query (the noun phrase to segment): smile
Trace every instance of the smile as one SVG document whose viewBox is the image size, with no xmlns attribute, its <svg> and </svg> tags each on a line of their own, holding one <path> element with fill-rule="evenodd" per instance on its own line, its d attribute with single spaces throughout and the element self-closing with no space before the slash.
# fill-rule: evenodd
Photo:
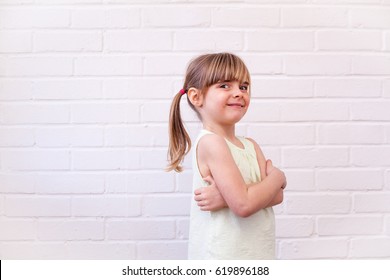
<svg viewBox="0 0 390 280">
<path fill-rule="evenodd" d="M 227 104 L 227 106 L 234 107 L 239 107 L 243 108 L 245 106 L 239 103 L 230 103 L 232 104 Z"/>
</svg>

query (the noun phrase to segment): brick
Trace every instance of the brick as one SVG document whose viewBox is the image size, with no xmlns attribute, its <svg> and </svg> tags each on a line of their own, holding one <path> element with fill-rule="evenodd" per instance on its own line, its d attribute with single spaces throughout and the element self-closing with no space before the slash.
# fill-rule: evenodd
<svg viewBox="0 0 390 280">
<path fill-rule="evenodd" d="M 103 87 L 103 91 L 105 99 L 128 99 L 135 100 L 133 99 L 152 100 L 166 98 L 171 100 L 171 97 L 174 92 L 172 88 L 172 79 L 168 77 L 161 78 L 145 77 L 140 78 L 132 79 L 125 78 L 104 80 Z M 157 86 L 160 90 L 155 90 Z"/>
<path fill-rule="evenodd" d="M 32 98 L 32 90 L 33 82 L 28 80 L 22 81 L 24 80 L 14 79 L 3 79 L 3 77 L 0 81 L 0 100 L 31 100 Z M 0 67 L 0 71 L 1 73 L 1 69 Z"/>
<path fill-rule="evenodd" d="M 131 155 L 126 153 L 126 150 L 122 149 L 109 150 L 103 149 L 96 150 L 88 150 L 72 151 L 72 162 L 74 170 L 89 170 L 93 171 L 98 170 L 124 170 L 129 168 L 129 156 Z M 138 157 L 138 154 L 131 154 L 134 156 Z"/>
<path fill-rule="evenodd" d="M 168 31 L 156 31 L 152 30 L 146 31 L 124 31 L 121 30 L 117 31 L 109 31 L 105 32 L 104 37 L 104 50 L 111 52 L 137 52 L 144 51 L 142 52 L 153 51 L 165 51 L 172 50 L 172 46 L 173 36 L 172 32 Z"/>
<path fill-rule="evenodd" d="M 390 193 L 386 192 L 377 193 L 379 192 L 375 193 L 358 193 L 354 195 L 354 211 L 357 213 L 379 213 L 390 212 Z"/>
<path fill-rule="evenodd" d="M 320 214 L 342 214 L 349 213 L 351 206 L 351 199 L 349 195 L 343 194 L 331 194 L 326 193 L 322 194 L 304 194 L 300 195 L 296 194 L 286 194 L 285 198 L 283 203 L 285 207 L 286 213 L 291 214 L 303 214 L 307 215 Z"/>
<path fill-rule="evenodd" d="M 46 196 L 36 195 L 30 196 L 24 195 L 6 196 L 5 205 L 5 212 L 6 216 L 11 217 L 70 217 L 70 197 L 66 196 Z"/>
<path fill-rule="evenodd" d="M 34 220 L 27 219 L 19 220 L 21 219 L 16 220 L 8 219 L 0 219 L 0 225 L 1 229 L 0 236 L 0 240 L 5 241 L 14 241 L 35 240 L 36 236 L 36 224 Z"/>
<path fill-rule="evenodd" d="M 275 233 L 277 238 L 286 238 L 307 237 L 311 236 L 314 232 L 314 222 L 313 218 L 303 217 L 278 216 L 275 223 L 276 225 Z"/>
<path fill-rule="evenodd" d="M 389 216 L 385 218 L 385 230 L 388 235 L 390 234 L 390 216 Z"/>
<path fill-rule="evenodd" d="M 315 80 L 315 90 L 316 96 L 323 97 L 348 97 L 352 98 L 357 97 L 373 98 L 381 96 L 381 80 L 358 78 L 360 79 L 343 79 L 345 78 L 337 79 L 332 79 L 328 78 L 326 79 Z"/>
<path fill-rule="evenodd" d="M 319 217 L 317 221 L 317 232 L 319 236 L 334 236 L 343 235 L 347 236 L 356 235 L 380 235 L 382 231 L 383 225 L 383 220 L 382 216 L 333 216 L 329 217 Z"/>
<path fill-rule="evenodd" d="M 100 8 L 89 7 L 84 9 L 76 9 L 72 11 L 71 20 L 72 27 L 77 28 L 102 29 L 100 28 L 127 28 L 140 27 L 141 15 L 140 9 L 131 7 L 129 8 L 125 7 L 117 8 L 109 8 L 105 7 L 104 9 Z"/>
<path fill-rule="evenodd" d="M 84 123 L 88 124 L 105 123 L 117 123 L 138 122 L 139 118 L 139 107 L 138 103 L 117 102 L 113 103 L 94 103 L 90 102 L 85 104 L 73 104 L 71 108 L 72 118 L 72 123 Z"/>
<path fill-rule="evenodd" d="M 317 171 L 316 178 L 316 184 L 319 189 L 325 191 L 335 191 L 358 190 L 362 191 L 371 190 L 381 190 L 383 187 L 383 173 L 381 170 L 357 169 L 329 169 L 323 169 Z"/>
<path fill-rule="evenodd" d="M 246 114 L 242 120 L 242 122 L 254 122 L 258 121 L 265 122 L 272 122 L 280 120 L 280 105 L 273 102 L 262 101 L 258 102 L 257 100 L 252 100 L 250 104 L 249 108 Z"/>
<path fill-rule="evenodd" d="M 377 144 L 384 143 L 385 139 L 384 132 L 384 127 L 380 125 L 353 124 L 346 125 L 342 124 L 338 125 L 334 124 L 319 125 L 319 143 L 322 144 Z"/>
<path fill-rule="evenodd" d="M 154 122 L 162 122 L 167 123 L 169 119 L 169 114 L 171 103 L 167 102 L 163 101 L 165 102 L 153 102 L 145 103 L 142 107 L 142 121 L 147 123 Z M 185 121 L 189 120 L 188 113 L 189 112 L 191 112 L 188 105 L 182 101 L 181 106 L 181 113 L 183 121 Z M 194 115 L 190 120 L 196 120 Z M 187 113 L 183 112 L 187 110 Z"/>
<path fill-rule="evenodd" d="M 22 241 L 18 242 L 12 242 L 2 242 L 2 258 L 6 259 L 23 260 L 27 259 L 36 260 L 46 260 L 61 259 L 65 259 L 69 258 L 67 247 L 68 247 L 67 243 L 63 242 L 26 242 Z"/>
<path fill-rule="evenodd" d="M 283 148 L 282 153 L 282 158 L 283 166 L 287 167 L 296 168 L 302 167 L 302 168 L 325 167 L 344 167 L 349 165 L 349 152 L 348 148 L 340 147 L 306 147 L 304 148 L 298 147 L 296 148 Z"/>
<path fill-rule="evenodd" d="M 37 226 L 37 231 L 38 239 L 42 241 L 61 241 L 84 240 L 104 240 L 104 221 L 101 219 L 89 220 L 81 219 L 79 220 L 70 220 L 66 221 L 62 220 L 42 220 L 38 221 Z"/>
<path fill-rule="evenodd" d="M 378 51 L 382 49 L 382 33 L 379 31 L 343 31 L 334 30 L 330 31 L 319 31 L 317 34 L 317 42 L 319 50 L 329 50 L 333 51 L 338 50 L 342 51 L 344 50 L 353 51 L 351 50 L 367 51 L 371 50 L 374 51 Z"/>
<path fill-rule="evenodd" d="M 213 16 L 213 26 L 220 27 L 233 27 L 235 28 L 240 27 L 244 28 L 255 27 L 275 27 L 279 26 L 280 20 L 280 12 L 278 8 L 270 7 L 260 7 L 262 8 L 254 7 L 247 7 L 228 7 L 218 8 L 214 9 Z"/>
<path fill-rule="evenodd" d="M 2 251 L 2 256 L 8 259 L 24 260 L 26 258 L 33 260 L 44 260 L 63 259 L 68 258 L 67 246 L 65 242 L 49 242 L 51 243 L 43 242 L 35 242 L 11 241 L 6 243 L 2 243 L 1 249 Z"/>
<path fill-rule="evenodd" d="M 175 40 L 174 49 L 180 51 L 230 51 L 232 52 L 242 50 L 244 47 L 244 35 L 242 32 L 230 31 L 226 31 L 222 32 L 218 31 L 177 31 L 175 34 Z"/>
<path fill-rule="evenodd" d="M 68 123 L 70 118 L 70 110 L 67 104 L 40 103 L 36 102 L 37 103 L 25 103 L 19 104 L 15 103 L 5 104 L 1 106 L 2 113 L 1 116 L 1 121 L 8 124 L 59 124 Z"/>
<path fill-rule="evenodd" d="M 352 74 L 357 75 L 390 75 L 390 57 L 381 55 L 375 56 L 367 56 L 362 55 L 358 56 L 352 56 Z"/>
<path fill-rule="evenodd" d="M 385 35 L 385 43 L 384 41 L 385 50 L 389 51 L 390 49 L 390 32 L 386 32 Z"/>
<path fill-rule="evenodd" d="M 283 58 L 279 56 L 267 54 L 267 55 L 246 54 L 241 56 L 241 57 L 244 61 L 248 69 L 252 76 L 256 75 L 269 74 L 279 74 L 283 73 Z"/>
<path fill-rule="evenodd" d="M 34 145 L 34 132 L 32 129 L 28 128 L 0 128 L 0 135 L 2 136 L 0 139 L 0 147 L 30 147 Z"/>
<path fill-rule="evenodd" d="M 170 260 L 183 259 L 183 260 L 187 259 L 188 250 L 188 246 L 187 242 L 183 241 L 176 241 L 172 242 L 153 242 L 141 243 L 137 244 L 137 259 L 144 260 Z"/>
<path fill-rule="evenodd" d="M 346 258 L 348 255 L 348 240 L 344 239 L 320 239 L 316 238 L 316 239 L 307 240 L 303 240 L 281 241 L 280 246 L 280 252 L 284 259 L 333 259 Z"/>
<path fill-rule="evenodd" d="M 41 32 L 43 31 L 34 33 L 34 52 L 48 52 L 52 51 L 59 52 L 94 52 L 101 51 L 103 42 L 102 39 L 102 35 L 100 32 L 80 31 L 59 31 L 53 32 L 49 31 Z"/>
<path fill-rule="evenodd" d="M 70 166 L 70 154 L 68 151 L 60 150 L 12 150 L 14 151 L 9 150 L 2 154 L 2 168 L 6 170 L 21 171 L 34 171 L 43 170 L 52 171 L 69 170 Z"/>
<path fill-rule="evenodd" d="M 386 97 L 390 97 L 390 80 L 384 80 L 383 83 L 383 96 Z"/>
<path fill-rule="evenodd" d="M 102 128 L 98 127 L 79 126 L 75 126 L 70 129 L 70 142 L 73 147 L 99 147 L 103 146 L 104 142 L 104 131 Z"/>
<path fill-rule="evenodd" d="M 192 195 L 193 191 L 192 190 L 192 183 L 193 175 L 192 171 L 184 171 L 179 174 L 175 174 L 176 180 L 176 186 L 177 192 L 182 193 L 188 193 Z"/>
<path fill-rule="evenodd" d="M 349 12 L 350 18 L 351 26 L 355 28 L 390 28 L 390 10 L 388 7 L 384 7 L 372 8 L 366 7 L 364 8 L 351 8 Z"/>
<path fill-rule="evenodd" d="M 247 49 L 251 51 L 312 51 L 314 48 L 314 33 L 311 31 L 277 31 L 274 30 L 270 31 L 263 31 L 247 32 Z"/>
<path fill-rule="evenodd" d="M 142 74 L 142 69 L 143 69 L 141 57 L 137 57 L 121 55 L 103 55 L 101 56 L 91 56 L 77 57 L 75 60 L 75 75 L 80 76 L 127 76 L 136 75 L 138 76 Z"/>
<path fill-rule="evenodd" d="M 180 6 L 172 8 L 173 7 L 167 7 L 155 6 L 152 8 L 143 8 L 143 22 L 144 26 L 149 27 L 177 27 L 181 28 L 186 27 L 203 27 L 210 26 L 211 20 L 211 12 L 210 8 L 204 7 L 190 7 Z"/>
<path fill-rule="evenodd" d="M 345 75 L 350 74 L 351 70 L 351 58 L 345 55 L 338 55 L 319 54 L 315 55 L 293 55 L 285 57 L 285 73 L 289 75 L 319 75 L 323 76 L 334 75 Z"/>
<path fill-rule="evenodd" d="M 177 239 L 183 240 L 187 240 L 189 236 L 189 220 L 188 218 L 186 219 L 181 219 L 177 220 L 176 224 L 177 232 L 176 230 L 176 235 Z"/>
<path fill-rule="evenodd" d="M 172 56 L 174 55 L 163 55 L 165 56 L 157 55 L 149 55 L 145 56 L 144 65 L 144 74 L 148 76 L 167 76 L 178 75 L 183 76 L 185 72 L 187 65 L 192 56 L 185 55 L 187 56 L 178 55 Z M 176 63 L 172 63 L 173 60 Z"/>
<path fill-rule="evenodd" d="M 373 237 L 371 238 L 355 238 L 351 240 L 350 250 L 350 254 L 351 258 L 365 258 L 363 259 L 372 258 L 390 258 L 390 238 L 386 237 Z"/>
<path fill-rule="evenodd" d="M 130 217 L 139 216 L 141 213 L 141 200 L 139 197 L 135 197 L 120 195 L 95 195 L 91 196 L 81 196 L 73 197 L 72 202 L 72 216 L 83 217 Z"/>
<path fill-rule="evenodd" d="M 355 121 L 390 121 L 390 114 L 388 113 L 388 109 L 390 105 L 390 101 L 385 100 L 380 102 L 376 101 L 369 101 L 362 103 L 352 103 L 350 107 L 350 111 L 351 119 Z"/>
<path fill-rule="evenodd" d="M 284 78 L 277 78 L 273 79 L 267 78 L 252 78 L 251 93 L 251 98 L 259 98 L 264 100 L 264 98 L 293 98 L 312 97 L 314 94 L 314 81 L 310 80 L 296 78 L 292 79 Z"/>
<path fill-rule="evenodd" d="M 32 50 L 32 33 L 28 31 L 0 31 L 0 38 L 2 38 L 2 43 L 0 46 L 0 53 L 18 53 L 31 52 Z"/>
<path fill-rule="evenodd" d="M 310 125 L 277 125 L 271 124 L 273 125 L 251 125 L 248 129 L 248 136 L 256 140 L 263 145 L 297 145 L 314 144 L 315 140 L 315 130 L 314 126 Z M 258 120 L 263 121 L 261 118 Z"/>
<path fill-rule="evenodd" d="M 62 128 L 55 127 L 51 128 L 45 128 L 37 129 L 35 135 L 37 147 L 68 147 L 71 143 L 71 129 L 69 128 Z"/>
<path fill-rule="evenodd" d="M 31 91 L 34 99 L 39 100 L 78 100 L 103 98 L 101 81 L 96 79 L 75 79 L 61 79 L 39 80 L 34 81 Z"/>
<path fill-rule="evenodd" d="M 148 217 L 151 216 L 188 216 L 190 212 L 190 207 L 192 198 L 187 195 L 183 196 L 184 195 L 176 196 L 148 196 L 143 199 L 143 207 L 142 211 L 143 215 Z"/>
<path fill-rule="evenodd" d="M 5 214 L 5 204 L 4 199 L 5 201 L 5 195 L 0 194 L 0 215 L 4 216 Z M 0 192 L 1 194 L 2 192 L 2 191 Z"/>
<path fill-rule="evenodd" d="M 349 108 L 348 104 L 337 102 L 329 102 L 325 101 L 319 102 L 311 101 L 305 102 L 297 102 L 281 103 L 281 120 L 288 121 L 325 121 L 344 120 L 348 120 L 349 116 Z M 329 114 L 330 110 L 333 113 Z"/>
<path fill-rule="evenodd" d="M 136 258 L 136 244 L 132 242 L 111 243 L 109 242 L 68 242 L 67 249 L 67 258 L 70 259 L 100 260 L 108 260 L 106 259 L 115 260 L 125 260 L 123 259 L 131 260 Z"/>
<path fill-rule="evenodd" d="M 0 27 L 8 29 L 18 29 L 41 28 L 65 28 L 69 27 L 70 23 L 70 10 L 63 8 L 52 8 L 46 7 L 32 6 L 31 8 L 27 7 L 16 7 L 2 8 L 0 12 L 1 16 Z"/>
<path fill-rule="evenodd" d="M 26 173 L 21 174 L 19 173 L 2 173 L 4 174 L 0 174 L 0 193 L 16 193 L 33 194 L 35 191 L 35 179 L 36 181 L 35 175 L 30 174 Z"/>
<path fill-rule="evenodd" d="M 106 189 L 108 193 L 129 193 L 133 194 L 142 193 L 170 193 L 174 191 L 175 184 L 174 179 L 174 174 L 161 171 L 147 171 L 136 171 L 131 173 L 125 174 L 112 174 L 107 176 L 106 183 Z"/>
<path fill-rule="evenodd" d="M 142 151 L 142 154 L 140 168 L 153 170 L 151 169 L 163 170 L 167 165 L 167 149 L 162 150 L 160 149 L 155 149 L 151 150 L 146 150 Z"/>
<path fill-rule="evenodd" d="M 282 27 L 346 27 L 348 24 L 348 9 L 341 7 L 287 7 L 282 7 Z"/>
<path fill-rule="evenodd" d="M 364 167 L 390 166 L 390 147 L 372 146 L 362 147 L 353 147 L 351 150 L 351 163 L 356 166 Z"/>
<path fill-rule="evenodd" d="M 58 174 L 40 174 L 34 176 L 34 189 L 36 193 L 41 194 L 90 194 L 103 193 L 105 188 L 105 180 L 104 175 L 100 174 L 92 174 L 76 173 L 72 172 L 72 173 L 61 174 L 61 176 Z M 23 184 L 18 185 L 23 187 Z M 31 179 L 30 182 L 31 185 Z"/>
<path fill-rule="evenodd" d="M 168 146 L 168 127 L 164 126 L 156 125 L 144 125 L 140 126 L 135 126 L 130 127 L 126 126 L 111 126 L 105 129 L 104 133 L 105 135 L 105 142 L 107 146 L 120 146 L 143 147 L 164 147 Z"/>
<path fill-rule="evenodd" d="M 170 219 L 166 219 L 162 220 L 158 219 L 140 219 L 128 220 L 122 219 L 120 220 L 108 220 L 106 223 L 106 238 L 109 240 L 161 240 L 173 239 L 175 236 L 175 221 Z"/>
<path fill-rule="evenodd" d="M 303 191 L 310 192 L 315 191 L 315 180 L 314 171 L 310 170 L 293 170 L 285 169 L 287 170 L 283 170 L 287 179 L 287 190 L 288 192 L 292 192 L 296 191 L 299 192 Z"/>
<path fill-rule="evenodd" d="M 71 76 L 73 73 L 73 59 L 70 57 L 63 57 L 33 56 L 13 56 L 15 57 L 10 57 L 5 60 L 5 73 L 0 69 L 0 75 L 2 74 L 9 77 L 35 77 L 46 76 L 50 77 L 61 76 Z"/>
</svg>

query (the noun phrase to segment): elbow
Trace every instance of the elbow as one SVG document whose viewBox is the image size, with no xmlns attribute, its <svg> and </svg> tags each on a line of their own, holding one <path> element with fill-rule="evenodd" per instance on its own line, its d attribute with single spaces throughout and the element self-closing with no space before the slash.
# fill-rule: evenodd
<svg viewBox="0 0 390 280">
<path fill-rule="evenodd" d="M 253 213 L 248 206 L 244 205 L 240 206 L 233 210 L 234 214 L 242 218 L 246 218 L 252 215 Z"/>
</svg>

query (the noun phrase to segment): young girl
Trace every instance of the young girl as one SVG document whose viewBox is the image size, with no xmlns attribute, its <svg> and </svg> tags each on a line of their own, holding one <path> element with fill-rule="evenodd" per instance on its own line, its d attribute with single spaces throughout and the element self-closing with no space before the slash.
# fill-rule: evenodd
<svg viewBox="0 0 390 280">
<path fill-rule="evenodd" d="M 260 148 L 254 140 L 235 136 L 235 126 L 246 113 L 250 103 L 250 75 L 243 61 L 237 56 L 226 53 L 200 55 L 189 64 L 183 87 L 175 96 L 171 108 L 169 126 L 170 137 L 168 170 L 182 171 L 181 163 L 191 147 L 191 140 L 184 127 L 180 114 L 180 100 L 186 93 L 189 106 L 194 109 L 203 124 L 203 128 L 194 144 L 193 161 L 193 185 L 195 196 L 191 206 L 188 259 L 275 259 L 274 213 L 271 206 L 281 203 L 283 199 L 283 190 L 286 185 L 286 179 L 283 172 L 273 166 L 271 161 L 266 161 Z"/>
</svg>

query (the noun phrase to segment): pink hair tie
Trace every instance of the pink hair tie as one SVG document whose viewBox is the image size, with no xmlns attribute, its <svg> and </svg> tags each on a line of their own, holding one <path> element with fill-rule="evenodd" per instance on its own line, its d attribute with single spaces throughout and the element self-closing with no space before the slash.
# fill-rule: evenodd
<svg viewBox="0 0 390 280">
<path fill-rule="evenodd" d="M 183 89 L 182 89 L 178 92 L 182 95 L 183 95 L 187 92 Z"/>
</svg>

